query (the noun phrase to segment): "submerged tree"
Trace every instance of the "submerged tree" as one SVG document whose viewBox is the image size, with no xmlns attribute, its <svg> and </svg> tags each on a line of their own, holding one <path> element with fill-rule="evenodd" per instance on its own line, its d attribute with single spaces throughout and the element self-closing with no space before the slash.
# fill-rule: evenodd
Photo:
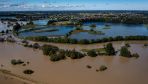
<svg viewBox="0 0 148 84">
<path fill-rule="evenodd" d="M 112 43 L 109 43 L 104 47 L 107 55 L 115 55 L 115 50 L 113 46 L 112 47 Z"/>
<path fill-rule="evenodd" d="M 13 31 L 17 33 L 21 28 L 21 25 L 18 23 L 16 23 L 13 27 Z"/>
<path fill-rule="evenodd" d="M 131 54 L 131 53 L 128 49 L 127 47 L 123 46 L 120 51 L 120 55 L 126 57 L 132 57 Z"/>
<path fill-rule="evenodd" d="M 97 55 L 97 54 L 95 50 L 91 50 L 87 52 L 87 55 L 92 57 L 96 57 Z"/>
</svg>

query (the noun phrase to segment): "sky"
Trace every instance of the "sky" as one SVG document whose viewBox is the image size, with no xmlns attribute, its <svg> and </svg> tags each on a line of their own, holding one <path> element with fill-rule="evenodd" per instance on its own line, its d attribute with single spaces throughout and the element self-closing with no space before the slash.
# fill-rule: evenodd
<svg viewBox="0 0 148 84">
<path fill-rule="evenodd" d="M 52 10 L 50 11 L 57 10 L 148 10 L 148 0 L 0 0 L 0 11 L 48 11 Z"/>
</svg>

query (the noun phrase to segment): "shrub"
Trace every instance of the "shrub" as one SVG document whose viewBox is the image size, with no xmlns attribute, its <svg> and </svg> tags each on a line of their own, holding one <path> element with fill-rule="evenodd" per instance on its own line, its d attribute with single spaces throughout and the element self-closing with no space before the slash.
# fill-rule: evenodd
<svg viewBox="0 0 148 84">
<path fill-rule="evenodd" d="M 105 49 L 107 55 L 115 55 L 115 50 L 112 45 L 112 43 L 107 43 L 109 44 L 105 45 L 104 49 Z"/>
<path fill-rule="evenodd" d="M 4 42 L 4 38 L 0 38 L 0 42 Z"/>
<path fill-rule="evenodd" d="M 35 72 L 33 70 L 27 69 L 28 70 L 24 70 L 23 73 L 26 74 L 33 74 Z"/>
<path fill-rule="evenodd" d="M 126 43 L 125 45 L 126 47 L 130 47 L 130 44 Z"/>
<path fill-rule="evenodd" d="M 91 68 L 93 67 L 89 65 L 85 66 L 90 69 Z"/>
<path fill-rule="evenodd" d="M 116 41 L 131 40 L 148 40 L 148 36 L 127 36 L 125 37 L 121 36 L 113 37 L 115 38 L 111 37 L 99 39 L 94 40 L 90 41 L 86 39 L 82 39 L 78 41 L 79 40 L 73 39 L 67 37 L 70 36 L 72 31 L 68 33 L 68 35 L 67 33 L 65 37 L 53 38 L 49 38 L 45 36 L 30 37 L 27 37 L 26 39 L 35 41 L 48 42 L 62 43 L 66 43 L 79 44 L 83 44 L 98 43 L 107 42 Z"/>
<path fill-rule="evenodd" d="M 144 44 L 145 48 L 146 46 L 147 48 L 148 44 Z"/>
<path fill-rule="evenodd" d="M 69 57 L 72 59 L 79 59 L 85 56 L 84 55 L 84 54 L 81 53 L 74 50 L 70 51 L 69 52 Z"/>
<path fill-rule="evenodd" d="M 34 47 L 32 48 L 36 49 L 40 48 L 40 45 L 37 43 L 35 43 L 30 47 Z"/>
<path fill-rule="evenodd" d="M 49 55 L 49 53 L 55 54 L 59 49 L 58 47 L 50 45 L 46 45 L 46 44 L 42 46 L 42 50 L 44 55 Z"/>
<path fill-rule="evenodd" d="M 108 68 L 104 65 L 102 65 L 99 70 L 100 71 L 104 71 Z"/>
<path fill-rule="evenodd" d="M 120 55 L 126 57 L 131 57 L 131 53 L 128 49 L 127 47 L 123 46 L 120 51 Z"/>
<path fill-rule="evenodd" d="M 134 57 L 139 58 L 139 54 L 138 53 L 134 53 L 133 55 L 132 53 L 132 57 Z"/>
<path fill-rule="evenodd" d="M 21 60 L 12 59 L 11 62 L 12 65 L 15 65 L 21 64 L 25 63 Z"/>
<path fill-rule="evenodd" d="M 85 39 L 83 39 L 79 41 L 79 44 L 89 44 L 90 43 L 89 40 Z"/>
<path fill-rule="evenodd" d="M 50 60 L 53 61 L 57 61 L 65 59 L 65 55 L 55 54 L 54 54 L 50 56 Z"/>
<path fill-rule="evenodd" d="M 95 50 L 89 50 L 87 53 L 88 56 L 95 57 L 97 56 L 97 54 Z"/>
<path fill-rule="evenodd" d="M 96 26 L 96 24 L 91 24 L 90 26 L 91 28 L 95 28 Z"/>
</svg>

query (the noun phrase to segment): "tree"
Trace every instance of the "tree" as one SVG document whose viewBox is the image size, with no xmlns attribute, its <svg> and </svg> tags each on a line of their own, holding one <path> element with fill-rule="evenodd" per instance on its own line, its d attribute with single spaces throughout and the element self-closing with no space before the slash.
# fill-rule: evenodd
<svg viewBox="0 0 148 84">
<path fill-rule="evenodd" d="M 93 50 L 89 50 L 87 53 L 88 56 L 95 57 L 97 56 L 97 53 Z"/>
<path fill-rule="evenodd" d="M 102 65 L 99 70 L 100 71 L 104 71 L 108 68 L 104 65 Z"/>
<path fill-rule="evenodd" d="M 112 43 L 108 43 L 105 47 L 106 54 L 109 55 L 115 55 L 115 50 L 112 45 Z"/>
<path fill-rule="evenodd" d="M 18 23 L 16 23 L 13 27 L 13 31 L 16 32 L 17 32 L 21 29 L 21 25 Z"/>
<path fill-rule="evenodd" d="M 26 74 L 33 74 L 35 72 L 33 70 L 27 69 L 28 70 L 24 70 L 23 73 Z"/>
<path fill-rule="evenodd" d="M 120 55 L 126 57 L 132 57 L 131 54 L 131 53 L 128 49 L 127 47 L 123 46 L 120 51 Z"/>
<path fill-rule="evenodd" d="M 41 46 L 37 43 L 35 43 L 31 46 L 35 49 L 41 48 L 39 47 Z"/>
<path fill-rule="evenodd" d="M 60 49 L 58 47 L 50 45 L 46 45 L 46 44 L 42 46 L 42 50 L 44 55 L 54 54 Z"/>
<path fill-rule="evenodd" d="M 96 24 L 91 24 L 90 27 L 92 28 L 96 28 Z"/>
<path fill-rule="evenodd" d="M 35 24 L 31 21 L 30 21 L 26 24 L 29 25 L 33 25 Z"/>
</svg>

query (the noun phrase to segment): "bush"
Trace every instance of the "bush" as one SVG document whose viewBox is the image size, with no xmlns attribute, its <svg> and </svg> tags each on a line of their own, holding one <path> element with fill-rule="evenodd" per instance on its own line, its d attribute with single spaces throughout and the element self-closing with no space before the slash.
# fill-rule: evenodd
<svg viewBox="0 0 148 84">
<path fill-rule="evenodd" d="M 12 59 L 11 62 L 12 65 L 17 65 L 25 63 L 21 60 Z"/>
<path fill-rule="evenodd" d="M 133 55 L 132 53 L 132 57 L 134 57 L 139 58 L 139 54 L 138 53 L 134 53 Z"/>
<path fill-rule="evenodd" d="M 148 44 L 144 44 L 145 48 L 146 46 L 147 48 Z"/>
<path fill-rule="evenodd" d="M 130 47 L 130 44 L 126 43 L 125 45 L 126 47 Z"/>
<path fill-rule="evenodd" d="M 91 28 L 95 28 L 96 26 L 96 24 L 91 24 L 90 26 Z"/>
<path fill-rule="evenodd" d="M 40 48 L 40 45 L 37 43 L 35 43 L 31 46 L 28 47 L 34 47 L 32 48 L 36 49 Z"/>
<path fill-rule="evenodd" d="M 26 39 L 33 40 L 33 41 L 37 41 L 48 42 L 48 37 L 44 36 L 38 36 L 36 37 L 26 37 Z"/>
<path fill-rule="evenodd" d="M 120 55 L 126 57 L 132 57 L 131 54 L 131 53 L 128 49 L 127 47 L 123 46 L 120 51 Z"/>
<path fill-rule="evenodd" d="M 148 40 L 148 36 L 127 36 L 125 37 L 121 36 L 113 37 L 115 38 L 111 37 L 105 38 L 93 40 L 90 41 L 86 39 L 82 39 L 78 41 L 77 39 L 72 39 L 67 37 L 71 35 L 71 32 L 69 32 L 65 37 L 61 38 L 62 37 L 56 38 L 49 38 L 45 36 L 30 37 L 27 37 L 26 39 L 35 41 L 48 42 L 63 43 L 79 44 L 88 44 L 92 43 L 90 44 L 94 43 L 98 43 L 107 42 L 116 41 L 131 40 Z"/>
<path fill-rule="evenodd" d="M 44 55 L 49 55 L 50 52 L 50 54 L 54 54 L 60 49 L 58 47 L 50 45 L 44 45 L 43 44 L 42 49 Z"/>
<path fill-rule="evenodd" d="M 87 53 L 88 56 L 95 57 L 97 56 L 97 54 L 95 50 L 89 50 Z"/>
<path fill-rule="evenodd" d="M 54 54 L 50 56 L 50 60 L 53 61 L 57 61 L 65 59 L 65 55 L 61 54 Z"/>
<path fill-rule="evenodd" d="M 89 40 L 85 39 L 80 40 L 78 43 L 81 44 L 89 44 L 90 43 Z"/>
<path fill-rule="evenodd" d="M 104 49 L 105 49 L 107 55 L 115 55 L 115 50 L 112 45 L 112 43 L 107 43 L 109 44 L 105 45 Z"/>
<path fill-rule="evenodd" d="M 0 38 L 0 42 L 4 42 L 5 41 L 4 38 Z"/>
<path fill-rule="evenodd" d="M 104 71 L 108 68 L 106 66 L 102 65 L 99 70 L 100 71 Z"/>
<path fill-rule="evenodd" d="M 24 70 L 23 73 L 26 74 L 33 74 L 35 72 L 33 70 L 27 69 L 28 70 Z"/>
<path fill-rule="evenodd" d="M 90 69 L 91 68 L 93 67 L 89 65 L 85 66 Z"/>
<path fill-rule="evenodd" d="M 65 52 L 65 56 L 70 57 L 72 59 L 79 59 L 85 56 L 85 55 L 80 52 L 78 52 L 74 50 L 66 50 Z"/>
</svg>

